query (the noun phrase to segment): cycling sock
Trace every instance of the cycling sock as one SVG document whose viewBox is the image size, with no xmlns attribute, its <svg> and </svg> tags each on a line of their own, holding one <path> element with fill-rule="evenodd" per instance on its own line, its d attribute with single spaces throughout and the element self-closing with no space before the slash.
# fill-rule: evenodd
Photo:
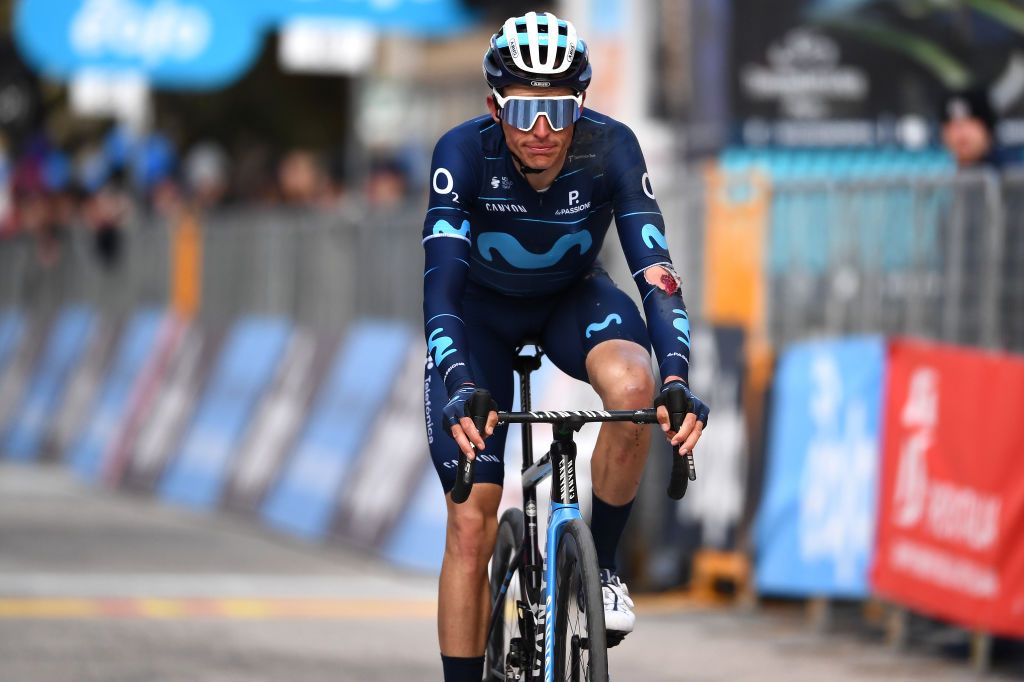
<svg viewBox="0 0 1024 682">
<path fill-rule="evenodd" d="M 616 571 L 616 558 L 617 548 L 624 528 L 629 518 L 633 500 L 621 506 L 613 506 L 603 501 L 594 494 L 592 500 L 591 532 L 594 540 L 600 568 Z"/>
<path fill-rule="evenodd" d="M 484 660 L 483 656 L 466 658 L 458 657 L 452 657 L 441 654 L 444 678 L 444 682 L 480 682 L 483 676 Z"/>
</svg>

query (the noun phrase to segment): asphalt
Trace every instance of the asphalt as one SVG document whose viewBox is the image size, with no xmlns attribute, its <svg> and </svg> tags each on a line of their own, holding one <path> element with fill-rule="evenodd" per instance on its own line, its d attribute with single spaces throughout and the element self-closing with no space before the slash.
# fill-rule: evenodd
<svg viewBox="0 0 1024 682">
<path fill-rule="evenodd" d="M 223 513 L 201 514 L 163 505 L 152 499 L 86 487 L 60 467 L 0 465 L 0 682 L 140 682 L 375 681 L 440 680 L 434 618 L 436 577 L 403 572 L 355 548 L 303 544 L 266 532 L 250 521 Z M 682 596 L 638 598 L 638 629 L 610 655 L 614 682 L 657 682 L 739 680 L 979 680 L 963 657 L 945 655 L 935 647 L 898 652 L 887 647 L 877 633 L 846 629 L 823 632 L 809 628 L 800 608 L 774 606 L 750 611 L 697 605 Z M 1004 666 L 984 679 L 1024 679 L 1024 667 Z"/>
</svg>

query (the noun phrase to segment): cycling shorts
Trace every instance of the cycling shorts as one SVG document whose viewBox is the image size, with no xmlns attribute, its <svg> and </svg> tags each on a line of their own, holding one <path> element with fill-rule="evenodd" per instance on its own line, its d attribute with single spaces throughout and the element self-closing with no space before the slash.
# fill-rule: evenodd
<svg viewBox="0 0 1024 682">
<path fill-rule="evenodd" d="M 527 340 L 539 340 L 546 355 L 559 369 L 578 380 L 589 382 L 585 366 L 587 354 L 598 344 L 613 339 L 633 341 L 650 351 L 650 343 L 645 323 L 634 302 L 618 288 L 604 270 L 595 266 L 580 282 L 560 294 L 533 298 L 505 296 L 471 282 L 467 282 L 462 310 L 469 347 L 469 364 L 477 385 L 490 391 L 501 410 L 511 410 L 514 391 L 514 360 L 517 347 Z M 428 355 L 425 365 L 425 417 L 431 456 L 445 492 L 449 492 L 454 484 L 459 448 L 443 427 L 443 408 L 449 399 L 442 378 Z M 502 484 L 504 477 L 504 454 L 507 426 L 501 426 L 486 440 L 486 450 L 478 453 L 474 481 Z"/>
</svg>

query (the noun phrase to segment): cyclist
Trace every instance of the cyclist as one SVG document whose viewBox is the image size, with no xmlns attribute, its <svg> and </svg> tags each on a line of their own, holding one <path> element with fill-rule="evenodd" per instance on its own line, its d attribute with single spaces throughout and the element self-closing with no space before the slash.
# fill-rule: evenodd
<svg viewBox="0 0 1024 682">
<path fill-rule="evenodd" d="M 492 37 L 483 61 L 489 114 L 459 125 L 442 136 L 433 151 L 430 199 L 422 235 L 425 252 L 424 309 L 428 353 L 425 375 L 426 430 L 432 457 L 446 495 L 453 489 L 459 450 L 476 457 L 476 486 L 465 504 L 453 505 L 449 495 L 446 544 L 439 583 L 438 629 L 445 681 L 481 680 L 489 606 L 487 567 L 494 543 L 503 476 L 504 428 L 496 429 L 497 413 L 492 411 L 483 435 L 466 416 L 466 405 L 477 388 L 489 389 L 498 405 L 510 406 L 513 398 L 513 360 L 516 346 L 528 338 L 539 339 L 548 357 L 564 372 L 593 386 L 607 410 L 647 408 L 657 390 L 651 372 L 650 348 L 652 343 L 662 377 L 656 405 L 671 391 L 682 391 L 694 406 L 677 433 L 670 430 L 665 407 L 658 408 L 662 429 L 680 455 L 692 451 L 707 421 L 708 409 L 688 388 L 689 324 L 676 273 L 666 248 L 665 227 L 637 140 L 626 125 L 582 106 L 592 76 L 587 47 L 571 23 L 549 14 L 532 13 L 508 19 Z M 640 425 L 608 423 L 602 426 L 592 459 L 592 530 L 601 568 L 606 620 L 611 640 L 632 631 L 635 619 L 627 588 L 616 575 L 615 552 L 639 484 L 649 445 L 649 431 Z M 631 300 L 595 262 L 613 215 L 624 252 L 643 300 L 647 325 Z"/>
</svg>

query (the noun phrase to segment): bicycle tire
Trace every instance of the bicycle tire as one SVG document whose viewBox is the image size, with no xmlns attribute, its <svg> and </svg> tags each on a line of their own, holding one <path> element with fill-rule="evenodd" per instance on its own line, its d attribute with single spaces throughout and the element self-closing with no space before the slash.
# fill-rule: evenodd
<svg viewBox="0 0 1024 682">
<path fill-rule="evenodd" d="M 521 636 L 515 604 L 520 597 L 520 584 L 518 572 L 512 578 L 507 591 L 503 595 L 499 591 L 510 563 L 514 560 L 525 535 L 525 524 L 523 510 L 516 508 L 507 509 L 500 519 L 495 546 L 491 561 L 490 588 L 492 609 L 500 601 L 499 617 L 492 631 L 488 633 L 486 655 L 486 681 L 491 682 L 504 682 L 506 678 L 505 669 L 509 643 L 513 637 Z"/>
<path fill-rule="evenodd" d="M 559 682 L 608 682 L 607 644 L 599 566 L 596 551 L 588 526 L 578 518 L 567 523 L 558 545 L 556 571 L 556 605 L 553 660 L 554 664 L 554 681 Z"/>
</svg>

